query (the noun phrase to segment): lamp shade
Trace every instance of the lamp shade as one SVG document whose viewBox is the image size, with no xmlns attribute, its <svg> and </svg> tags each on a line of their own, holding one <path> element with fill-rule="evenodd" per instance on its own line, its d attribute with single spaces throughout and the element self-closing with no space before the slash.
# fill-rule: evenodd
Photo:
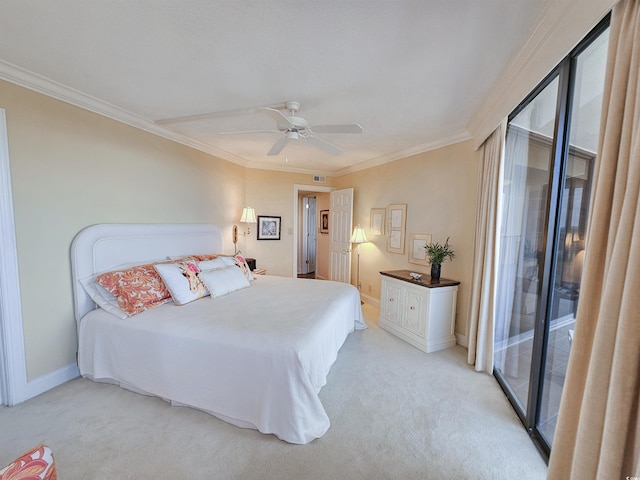
<svg viewBox="0 0 640 480">
<path fill-rule="evenodd" d="M 359 226 L 358 224 L 354 229 L 352 236 L 350 240 L 350 243 L 361 244 L 361 243 L 365 243 L 368 241 L 365 234 L 363 227 Z"/>
<path fill-rule="evenodd" d="M 257 223 L 255 212 L 254 208 L 248 207 L 244 207 L 243 210 L 242 215 L 240 221 L 242 223 Z"/>
</svg>

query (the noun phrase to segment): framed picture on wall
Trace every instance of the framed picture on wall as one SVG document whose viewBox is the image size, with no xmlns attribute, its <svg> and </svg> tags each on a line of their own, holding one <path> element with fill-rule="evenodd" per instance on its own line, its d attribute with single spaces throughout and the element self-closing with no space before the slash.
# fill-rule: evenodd
<svg viewBox="0 0 640 480">
<path fill-rule="evenodd" d="M 280 240 L 281 234 L 281 216 L 263 216 L 257 215 L 257 240 Z"/>
<path fill-rule="evenodd" d="M 323 234 L 328 234 L 329 232 L 329 210 L 321 210 L 320 213 L 320 233 Z"/>
<path fill-rule="evenodd" d="M 409 240 L 409 255 L 408 262 L 425 266 L 429 265 L 425 247 L 432 242 L 432 234 L 411 234 Z"/>
<path fill-rule="evenodd" d="M 383 208 L 372 208 L 370 216 L 370 231 L 372 235 L 384 235 L 385 231 L 384 227 L 385 221 L 385 216 L 386 210 Z"/>
<path fill-rule="evenodd" d="M 406 216 L 407 204 L 392 204 L 387 207 L 387 219 L 389 226 L 389 231 L 387 241 L 387 251 L 391 252 L 391 253 L 404 254 L 405 250 L 405 236 Z"/>
</svg>

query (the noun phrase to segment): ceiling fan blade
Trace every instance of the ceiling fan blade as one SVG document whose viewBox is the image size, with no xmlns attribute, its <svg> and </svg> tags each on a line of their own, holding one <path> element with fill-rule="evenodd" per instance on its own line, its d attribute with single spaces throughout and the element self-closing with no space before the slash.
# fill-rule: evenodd
<svg viewBox="0 0 640 480">
<path fill-rule="evenodd" d="M 277 130 L 247 130 L 245 131 L 233 131 L 221 132 L 217 132 L 218 135 L 241 134 L 254 133 L 276 133 L 280 134 L 283 133 Z"/>
<path fill-rule="evenodd" d="M 343 124 L 341 125 L 321 125 L 313 126 L 309 127 L 309 130 L 315 133 L 347 133 L 351 134 L 353 133 L 358 134 L 363 132 L 363 128 L 358 124 Z"/>
<path fill-rule="evenodd" d="M 156 120 L 153 122 L 157 125 L 166 125 L 189 122 L 219 117 L 249 114 L 258 112 L 258 108 L 249 108 L 247 109 L 241 109 L 226 111 L 205 113 L 185 116 L 168 118 Z"/>
<path fill-rule="evenodd" d="M 196 121 L 211 118 L 231 116 L 238 116 L 258 113 L 263 109 L 269 109 L 273 110 L 284 106 L 281 104 L 277 104 L 273 105 L 263 106 L 258 107 L 242 108 L 230 110 L 205 113 L 185 116 L 166 118 L 153 121 L 157 125 L 166 125 L 187 122 Z"/>
<path fill-rule="evenodd" d="M 287 136 L 283 136 L 277 141 L 269 151 L 267 154 L 269 156 L 274 156 L 279 154 L 287 144 L 290 140 Z"/>
<path fill-rule="evenodd" d="M 288 117 L 281 111 L 277 109 L 268 107 L 262 107 L 257 110 L 264 112 L 274 119 L 279 123 L 280 125 L 283 121 L 290 125 L 293 125 Z"/>
<path fill-rule="evenodd" d="M 309 135 L 303 137 L 307 142 L 311 143 L 325 151 L 331 154 L 336 155 L 342 153 L 342 149 L 326 141 L 316 137 Z"/>
</svg>

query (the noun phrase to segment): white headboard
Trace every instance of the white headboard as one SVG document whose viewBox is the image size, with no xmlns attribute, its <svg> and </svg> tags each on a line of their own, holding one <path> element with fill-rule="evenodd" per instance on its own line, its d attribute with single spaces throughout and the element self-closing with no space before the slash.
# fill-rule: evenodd
<svg viewBox="0 0 640 480">
<path fill-rule="evenodd" d="M 87 313 L 97 307 L 84 290 L 79 280 L 89 276 L 107 271 L 123 264 L 144 263 L 166 260 L 168 256 L 174 257 L 192 254 L 200 254 L 223 253 L 223 244 L 220 228 L 209 224 L 98 224 L 86 228 L 80 231 L 73 240 L 71 248 L 71 260 L 74 301 L 74 314 L 77 322 Z"/>
</svg>

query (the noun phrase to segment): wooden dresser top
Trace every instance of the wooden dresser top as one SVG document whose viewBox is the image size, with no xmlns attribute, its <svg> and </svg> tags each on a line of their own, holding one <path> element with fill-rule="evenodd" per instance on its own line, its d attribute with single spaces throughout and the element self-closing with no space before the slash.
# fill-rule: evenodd
<svg viewBox="0 0 640 480">
<path fill-rule="evenodd" d="M 410 276 L 411 270 L 394 270 L 392 271 L 381 271 L 380 274 L 386 276 L 407 282 L 412 284 L 430 288 L 435 288 L 453 286 L 460 285 L 459 281 L 442 278 L 437 281 L 432 281 L 430 275 L 424 274 L 419 280 L 415 280 Z"/>
</svg>

